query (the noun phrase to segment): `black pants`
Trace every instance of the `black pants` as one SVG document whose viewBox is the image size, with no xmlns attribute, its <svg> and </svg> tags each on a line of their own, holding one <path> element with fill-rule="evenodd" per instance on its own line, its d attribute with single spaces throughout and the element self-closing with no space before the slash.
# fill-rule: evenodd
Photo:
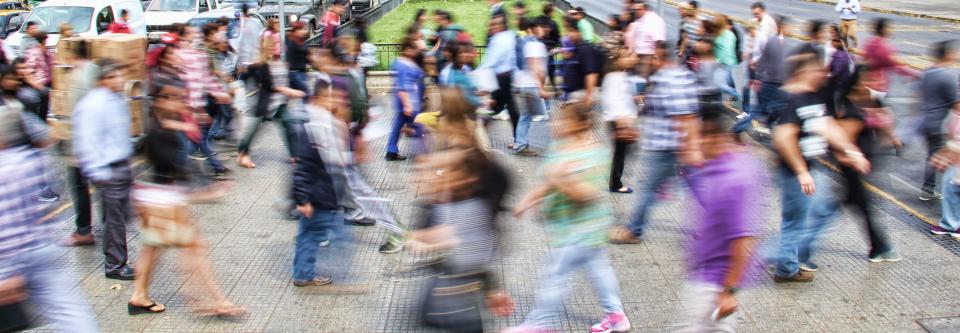
<svg viewBox="0 0 960 333">
<path fill-rule="evenodd" d="M 83 175 L 79 168 L 71 166 L 68 171 L 69 183 L 68 185 L 73 199 L 74 207 L 77 216 L 75 222 L 76 228 L 76 233 L 82 235 L 87 235 L 92 232 L 91 213 L 91 200 L 89 190 L 88 180 Z"/>
<path fill-rule="evenodd" d="M 937 171 L 928 164 L 930 163 L 925 163 L 924 180 L 923 184 L 921 188 L 923 193 L 931 194 L 935 191 L 936 185 L 936 179 Z M 943 135 L 937 133 L 935 134 L 928 134 L 925 136 L 928 147 L 927 161 L 938 151 L 944 147 L 944 140 Z"/>
<path fill-rule="evenodd" d="M 841 171 L 846 179 L 847 197 L 847 203 L 853 205 L 855 208 L 863 217 L 870 244 L 870 249 L 869 256 L 879 255 L 885 253 L 891 249 L 886 233 L 876 220 L 872 218 L 869 202 L 870 198 L 859 173 L 851 168 L 841 165 Z"/>
<path fill-rule="evenodd" d="M 612 192 L 618 190 L 624 186 L 621 179 L 624 169 L 625 162 L 631 143 L 625 141 L 617 140 L 615 136 L 616 134 L 616 122 L 608 122 L 608 126 L 611 134 L 614 138 L 614 149 L 609 184 L 609 188 Z"/>
<path fill-rule="evenodd" d="M 501 112 L 505 106 L 511 119 L 511 123 L 513 130 L 513 138 L 516 139 L 516 131 L 519 119 L 520 116 L 511 94 L 512 80 L 512 73 L 507 73 L 505 74 L 498 74 L 497 77 L 498 83 L 500 88 L 491 95 L 495 103 L 493 107 L 493 112 Z"/>
<path fill-rule="evenodd" d="M 104 266 L 106 273 L 119 272 L 127 263 L 128 256 L 127 249 L 126 227 L 131 215 L 130 199 L 133 177 L 128 161 L 123 161 L 111 164 L 112 174 L 110 180 L 97 185 L 98 193 L 101 201 L 103 220 L 103 251 L 106 258 Z"/>
</svg>

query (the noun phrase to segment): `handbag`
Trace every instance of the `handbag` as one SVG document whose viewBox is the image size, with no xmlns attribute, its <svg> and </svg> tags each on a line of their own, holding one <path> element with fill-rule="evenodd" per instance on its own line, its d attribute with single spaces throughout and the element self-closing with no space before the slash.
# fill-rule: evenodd
<svg viewBox="0 0 960 333">
<path fill-rule="evenodd" d="M 471 272 L 459 274 L 449 274 L 440 269 L 440 273 L 432 277 L 428 285 L 427 292 L 422 303 L 422 319 L 425 325 L 436 328 L 447 329 L 458 331 L 468 331 L 473 330 L 482 331 L 482 322 L 481 305 L 483 301 L 486 272 Z"/>
</svg>

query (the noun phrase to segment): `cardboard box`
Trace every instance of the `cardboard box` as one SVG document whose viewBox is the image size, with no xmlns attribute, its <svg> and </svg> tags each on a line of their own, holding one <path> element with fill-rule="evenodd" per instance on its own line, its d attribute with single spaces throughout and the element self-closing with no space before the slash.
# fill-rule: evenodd
<svg viewBox="0 0 960 333">
<path fill-rule="evenodd" d="M 69 38 L 60 39 L 57 44 L 56 48 L 55 61 L 58 63 L 67 63 L 69 59 L 73 57 L 75 52 L 83 38 L 79 37 L 73 37 Z M 90 51 L 89 46 L 88 48 L 88 54 Z"/>
<path fill-rule="evenodd" d="M 77 93 L 65 90 L 51 90 L 50 94 L 51 112 L 58 116 L 64 116 L 69 117 L 72 113 L 71 101 L 72 101 Z"/>
<path fill-rule="evenodd" d="M 52 135 L 54 139 L 61 140 L 72 140 L 72 124 L 69 118 L 60 118 L 56 119 L 50 120 L 50 125 L 52 129 Z"/>
<path fill-rule="evenodd" d="M 52 77 L 51 79 L 52 83 L 52 88 L 58 90 L 66 90 L 70 84 L 70 75 L 72 68 L 56 65 L 51 69 Z"/>
<path fill-rule="evenodd" d="M 92 59 L 111 58 L 128 64 L 136 62 L 144 63 L 147 46 L 148 45 L 145 37 L 131 34 L 108 34 L 90 38 L 90 49 Z"/>
</svg>

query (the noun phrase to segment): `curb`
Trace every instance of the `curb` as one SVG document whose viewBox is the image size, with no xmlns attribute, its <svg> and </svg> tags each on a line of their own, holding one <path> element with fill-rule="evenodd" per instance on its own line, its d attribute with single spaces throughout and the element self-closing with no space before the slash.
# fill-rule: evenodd
<svg viewBox="0 0 960 333">
<path fill-rule="evenodd" d="M 955 18 L 951 18 L 933 15 L 897 10 L 865 6 L 861 5 L 861 9 L 864 10 L 882 13 L 889 14 L 919 18 L 938 20 L 958 24 L 960 24 L 960 19 Z M 802 1 L 832 5 L 836 5 L 837 1 L 827 0 L 802 0 Z"/>
</svg>

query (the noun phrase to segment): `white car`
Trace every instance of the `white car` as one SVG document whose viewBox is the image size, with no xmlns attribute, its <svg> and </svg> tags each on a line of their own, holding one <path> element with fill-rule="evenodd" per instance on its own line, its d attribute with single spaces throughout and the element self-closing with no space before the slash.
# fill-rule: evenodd
<svg viewBox="0 0 960 333">
<path fill-rule="evenodd" d="M 229 7 L 229 3 L 225 6 L 216 0 L 153 0 L 147 7 L 145 13 L 147 28 L 148 40 L 151 42 L 157 42 L 164 33 L 168 32 L 173 24 L 178 23 L 187 23 L 187 21 L 199 14 L 224 8 Z"/>
<path fill-rule="evenodd" d="M 143 9 L 139 0 L 48 0 L 35 7 L 25 21 L 20 30 L 9 35 L 4 42 L 4 51 L 9 60 L 21 55 L 21 45 L 27 26 L 26 22 L 35 22 L 39 24 L 40 30 L 49 34 L 45 45 L 50 48 L 54 48 L 59 40 L 59 26 L 63 23 L 69 23 L 78 36 L 95 36 L 109 33 L 108 29 L 110 24 L 115 22 L 120 16 L 122 10 L 127 10 L 129 14 L 129 27 L 134 34 L 146 35 L 146 28 Z"/>
</svg>

